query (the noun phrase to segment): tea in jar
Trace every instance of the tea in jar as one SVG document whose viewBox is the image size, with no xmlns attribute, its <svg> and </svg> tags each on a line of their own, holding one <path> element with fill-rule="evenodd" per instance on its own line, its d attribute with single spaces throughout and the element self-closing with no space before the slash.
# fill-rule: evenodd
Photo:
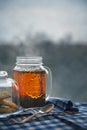
<svg viewBox="0 0 87 130">
<path fill-rule="evenodd" d="M 42 66 L 42 57 L 17 57 L 17 61 L 16 65 L 17 64 L 13 71 L 13 78 L 17 81 L 19 88 L 20 101 L 20 105 L 24 108 L 35 107 L 41 107 L 45 105 L 46 95 L 47 88 L 46 84 L 47 78 L 47 73 L 48 73 L 46 69 Z"/>
</svg>

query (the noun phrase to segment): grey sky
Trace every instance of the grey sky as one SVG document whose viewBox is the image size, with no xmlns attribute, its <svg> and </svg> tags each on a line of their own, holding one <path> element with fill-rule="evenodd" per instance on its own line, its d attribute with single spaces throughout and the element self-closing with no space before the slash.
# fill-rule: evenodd
<svg viewBox="0 0 87 130">
<path fill-rule="evenodd" d="M 71 33 L 73 35 L 73 39 L 76 40 L 78 40 L 87 41 L 87 1 L 85 0 L 0 0 L 0 40 L 6 39 L 4 40 L 11 40 L 15 38 L 13 37 L 17 37 L 20 39 L 24 39 L 28 34 L 29 33 L 43 32 L 47 34 L 53 38 L 54 39 L 59 39 L 63 37 L 67 34 Z"/>
</svg>

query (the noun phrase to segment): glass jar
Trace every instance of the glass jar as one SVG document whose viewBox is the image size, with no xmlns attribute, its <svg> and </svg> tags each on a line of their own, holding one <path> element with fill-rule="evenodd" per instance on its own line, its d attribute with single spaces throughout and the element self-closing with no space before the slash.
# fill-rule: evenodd
<svg viewBox="0 0 87 130">
<path fill-rule="evenodd" d="M 0 71 L 0 114 L 5 114 L 13 112 L 15 112 L 17 109 L 18 111 L 19 105 L 20 107 L 19 102 L 19 94 L 18 87 L 14 80 L 10 78 L 8 78 L 8 73 L 5 71 Z"/>
<path fill-rule="evenodd" d="M 43 66 L 42 57 L 17 57 L 16 60 L 16 65 L 13 70 L 13 77 L 15 81 L 17 81 L 19 88 L 20 101 L 20 105 L 24 108 L 37 107 L 41 107 L 45 105 L 45 101 L 50 97 L 52 86 L 52 77 L 50 69 L 47 67 L 45 67 Z"/>
</svg>

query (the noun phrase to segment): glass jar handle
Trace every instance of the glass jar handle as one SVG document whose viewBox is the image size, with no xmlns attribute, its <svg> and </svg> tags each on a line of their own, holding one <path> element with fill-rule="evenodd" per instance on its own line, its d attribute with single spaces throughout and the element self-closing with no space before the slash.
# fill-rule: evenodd
<svg viewBox="0 0 87 130">
<path fill-rule="evenodd" d="M 43 67 L 46 69 L 46 99 L 47 101 L 50 97 L 52 92 L 52 73 L 50 68 L 46 66 Z"/>
</svg>

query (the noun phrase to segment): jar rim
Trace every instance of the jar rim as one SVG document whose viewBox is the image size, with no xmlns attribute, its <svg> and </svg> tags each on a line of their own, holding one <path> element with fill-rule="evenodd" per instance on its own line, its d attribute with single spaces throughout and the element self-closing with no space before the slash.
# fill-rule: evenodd
<svg viewBox="0 0 87 130">
<path fill-rule="evenodd" d="M 42 59 L 44 59 L 40 56 L 31 56 L 33 57 L 27 56 L 17 56 L 16 60 L 16 64 L 42 64 Z"/>
</svg>

